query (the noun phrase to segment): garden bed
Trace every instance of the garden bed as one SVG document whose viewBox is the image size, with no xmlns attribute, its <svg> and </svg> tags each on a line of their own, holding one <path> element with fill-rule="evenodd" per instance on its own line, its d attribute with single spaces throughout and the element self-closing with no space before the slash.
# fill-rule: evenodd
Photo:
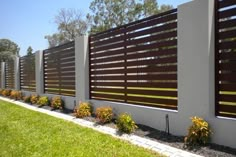
<svg viewBox="0 0 236 157">
<path fill-rule="evenodd" d="M 138 127 L 133 134 L 138 135 L 136 136 L 144 137 L 148 139 L 162 143 L 173 147 L 187 151 L 192 153 L 201 155 L 207 157 L 236 157 L 236 149 L 215 144 L 209 144 L 205 146 L 197 146 L 189 148 L 187 148 L 184 144 L 184 137 L 171 135 L 163 131 L 158 130 L 144 125 L 138 124 L 137 125 Z M 91 116 L 83 118 L 85 120 L 96 123 L 100 126 L 102 124 L 97 123 L 97 121 L 94 114 Z M 107 123 L 102 125 L 105 126 L 110 127 L 116 129 L 116 121 L 113 119 L 111 123 Z M 73 115 L 73 111 L 71 110 L 63 110 L 65 111 L 57 110 L 53 110 L 56 112 L 65 113 L 63 114 Z M 44 108 L 50 110 L 51 110 L 51 108 L 47 106 L 46 106 L 42 108 Z M 119 131 L 118 134 L 120 134 Z"/>
</svg>

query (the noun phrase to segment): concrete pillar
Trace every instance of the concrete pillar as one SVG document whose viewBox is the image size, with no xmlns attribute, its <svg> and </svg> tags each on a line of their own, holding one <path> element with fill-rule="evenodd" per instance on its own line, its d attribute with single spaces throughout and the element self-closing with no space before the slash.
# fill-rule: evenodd
<svg viewBox="0 0 236 157">
<path fill-rule="evenodd" d="M 43 51 L 36 51 L 35 54 L 35 66 L 36 64 L 35 68 L 36 84 L 36 93 L 40 95 L 44 93 L 44 71 L 43 56 Z"/>
<path fill-rule="evenodd" d="M 19 64 L 20 58 L 18 57 L 16 57 L 14 61 L 14 65 L 15 79 L 15 90 L 20 90 L 20 62 Z"/>
<path fill-rule="evenodd" d="M 6 88 L 5 83 L 5 62 L 1 62 L 1 87 L 2 89 Z"/>
<path fill-rule="evenodd" d="M 75 40 L 75 60 L 76 66 L 75 64 L 76 70 L 76 102 L 88 100 L 89 98 L 89 52 L 89 43 L 88 36 L 80 36 L 82 37 L 77 37 Z"/>
<path fill-rule="evenodd" d="M 212 138 L 212 142 L 215 143 L 235 148 L 235 144 L 236 138 L 235 133 L 236 127 L 236 123 L 235 119 L 225 118 L 215 116 L 215 69 L 214 71 L 215 62 L 214 55 L 215 57 L 214 40 L 215 42 L 214 15 L 215 10 L 214 5 L 214 0 L 197 0 L 178 6 L 178 115 L 178 121 L 182 123 L 184 128 L 187 129 L 191 122 L 189 117 L 198 116 L 203 118 L 208 121 L 213 132 Z"/>
</svg>

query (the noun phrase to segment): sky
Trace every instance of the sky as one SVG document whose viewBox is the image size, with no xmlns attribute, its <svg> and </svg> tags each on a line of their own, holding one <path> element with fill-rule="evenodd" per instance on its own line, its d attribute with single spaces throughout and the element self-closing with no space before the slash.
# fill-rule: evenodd
<svg viewBox="0 0 236 157">
<path fill-rule="evenodd" d="M 24 56 L 27 52 L 27 49 L 30 45 L 33 49 L 33 51 L 42 50 L 46 49 L 48 47 L 48 43 L 44 36 L 46 35 L 50 35 L 57 32 L 57 27 L 54 22 L 54 18 L 58 12 L 62 8 L 72 8 L 80 10 L 85 14 L 89 13 L 89 6 L 92 0 L 0 0 L 0 12 L 1 10 L 0 19 L 1 23 L 0 24 L 0 39 L 4 38 L 9 39 L 15 42 L 20 48 L 20 56 Z M 177 6 L 192 0 L 157 0 L 159 5 L 163 4 L 167 4 L 172 5 L 176 8 Z"/>
</svg>

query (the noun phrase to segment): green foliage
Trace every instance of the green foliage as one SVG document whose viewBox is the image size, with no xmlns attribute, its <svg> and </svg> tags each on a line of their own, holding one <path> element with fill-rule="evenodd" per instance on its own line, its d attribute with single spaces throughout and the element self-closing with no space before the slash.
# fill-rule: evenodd
<svg viewBox="0 0 236 157">
<path fill-rule="evenodd" d="M 91 20 L 91 31 L 89 32 L 95 33 L 103 31 L 123 25 L 137 20 L 143 18 L 165 11 L 166 11 L 173 8 L 172 6 L 168 5 L 163 5 L 159 7 L 158 4 L 156 0 L 145 0 L 141 1 L 131 0 L 93 0 L 90 5 L 90 7 L 91 13 L 87 15 L 87 18 Z"/>
<path fill-rule="evenodd" d="M 119 131 L 130 134 L 131 133 L 135 131 L 136 128 L 137 130 L 137 126 L 130 115 L 126 113 L 123 113 L 119 115 L 117 120 L 117 124 L 116 124 Z"/>
<path fill-rule="evenodd" d="M 2 91 L 2 95 L 6 97 L 9 97 L 11 93 L 11 90 L 9 89 L 5 89 Z"/>
<path fill-rule="evenodd" d="M 32 94 L 34 95 L 31 95 L 31 99 L 30 100 L 32 104 L 36 104 L 39 98 L 40 97 L 36 94 Z"/>
<path fill-rule="evenodd" d="M 27 50 L 27 55 L 32 55 L 33 50 L 31 46 L 29 46 Z"/>
<path fill-rule="evenodd" d="M 92 108 L 91 104 L 88 102 L 80 102 L 79 106 L 78 106 L 74 109 L 74 113 L 75 117 L 80 118 L 91 116 Z"/>
<path fill-rule="evenodd" d="M 42 96 L 38 99 L 37 103 L 39 106 L 43 106 L 51 104 L 50 103 L 50 102 L 47 96 Z"/>
<path fill-rule="evenodd" d="M 187 146 L 202 145 L 202 144 L 204 145 L 208 143 L 210 139 L 212 132 L 208 123 L 203 119 L 195 116 L 196 117 L 191 117 L 192 123 L 188 130 L 188 134 L 185 138 L 184 141 Z"/>
<path fill-rule="evenodd" d="M 108 106 L 109 107 L 100 107 L 96 109 L 96 113 L 94 114 L 96 114 L 96 118 L 98 119 L 100 123 L 106 123 L 111 121 L 113 117 L 113 112 L 112 108 Z"/>
<path fill-rule="evenodd" d="M 11 99 L 17 100 L 21 100 L 22 98 L 22 92 L 21 91 L 13 90 L 12 89 L 10 96 Z"/>
<path fill-rule="evenodd" d="M 64 102 L 60 96 L 54 96 L 51 101 L 51 107 L 54 109 L 63 109 L 64 106 Z"/>
<path fill-rule="evenodd" d="M 24 96 L 23 99 L 24 102 L 27 103 L 31 103 L 31 96 Z"/>
<path fill-rule="evenodd" d="M 19 55 L 19 51 L 20 49 L 17 44 L 12 41 L 8 39 L 0 39 L 0 60 L 1 62 L 4 61 L 13 59 L 14 57 Z"/>
</svg>

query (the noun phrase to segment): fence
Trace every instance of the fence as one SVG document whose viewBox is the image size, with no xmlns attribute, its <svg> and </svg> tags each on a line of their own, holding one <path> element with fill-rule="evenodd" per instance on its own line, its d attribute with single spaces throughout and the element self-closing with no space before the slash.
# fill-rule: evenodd
<svg viewBox="0 0 236 157">
<path fill-rule="evenodd" d="M 14 65 L 14 60 L 8 60 L 6 63 L 6 67 L 5 72 L 6 72 L 5 76 L 5 80 L 6 84 L 5 83 L 6 88 L 14 89 L 15 87 L 15 72 L 14 68 L 15 64 Z"/>
<path fill-rule="evenodd" d="M 74 101 L 90 101 L 95 109 L 105 105 L 113 107 L 116 115 L 122 112 L 130 113 L 138 124 L 143 124 L 164 131 L 169 120 L 170 133 L 177 135 L 185 135 L 191 122 L 189 117 L 196 116 L 202 117 L 208 121 L 214 133 L 212 139 L 214 143 L 234 147 L 236 139 L 235 133 L 236 127 L 235 115 L 236 97 L 235 57 L 236 15 L 235 1 L 229 0 L 196 0 L 179 6 L 174 10 L 154 16 L 113 29 L 93 35 L 79 37 L 73 42 L 35 53 L 36 92 L 40 95 L 45 95 L 50 97 L 60 94 L 65 101 L 65 108 L 74 109 Z M 15 79 L 15 89 L 18 89 L 18 61 L 15 65 L 9 62 L 1 67 L 2 73 L 1 79 L 4 88 L 4 80 L 8 81 L 5 88 L 14 88 Z M 215 1 L 216 9 L 213 7 Z"/>
<path fill-rule="evenodd" d="M 123 102 L 154 107 L 172 109 L 177 109 L 177 29 L 177 9 L 175 9 L 170 11 L 128 24 L 120 27 L 90 36 L 90 98 L 95 99 Z"/>
<path fill-rule="evenodd" d="M 22 57 L 20 57 L 20 89 L 22 90 L 35 92 L 36 91 L 35 70 L 35 54 L 31 54 L 33 55 L 29 55 Z"/>
<path fill-rule="evenodd" d="M 45 50 L 44 51 L 43 57 L 44 61 L 44 89 L 45 93 L 56 94 L 62 95 L 75 96 L 75 56 L 74 41 L 69 43 L 56 47 Z"/>
<path fill-rule="evenodd" d="M 236 39 L 236 9 L 235 0 L 224 0 L 220 1 L 216 1 L 216 55 L 215 53 L 216 59 L 216 86 L 216 115 L 236 118 L 236 68 L 235 70 L 236 64 L 236 43 L 235 45 Z"/>
</svg>

